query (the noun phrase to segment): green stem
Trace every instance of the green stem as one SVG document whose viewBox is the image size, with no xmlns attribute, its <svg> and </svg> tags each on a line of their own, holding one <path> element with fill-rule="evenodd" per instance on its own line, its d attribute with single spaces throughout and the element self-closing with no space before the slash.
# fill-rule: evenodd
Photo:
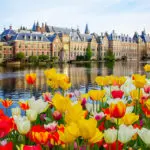
<svg viewBox="0 0 150 150">
<path fill-rule="evenodd" d="M 119 148 L 119 146 L 118 143 L 119 145 L 118 141 L 118 137 L 119 125 L 119 119 L 117 117 L 117 137 L 116 146 L 116 150 L 120 149 Z"/>
<path fill-rule="evenodd" d="M 93 103 L 93 113 L 95 109 L 94 108 L 94 100 Z"/>
<path fill-rule="evenodd" d="M 103 107 L 103 97 L 102 99 L 102 109 Z"/>
<path fill-rule="evenodd" d="M 98 113 L 98 101 L 96 101 L 96 110 Z"/>
</svg>

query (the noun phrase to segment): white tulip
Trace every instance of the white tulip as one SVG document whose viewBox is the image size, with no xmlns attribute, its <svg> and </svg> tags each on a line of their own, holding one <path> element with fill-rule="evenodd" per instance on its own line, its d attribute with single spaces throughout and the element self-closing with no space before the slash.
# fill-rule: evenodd
<svg viewBox="0 0 150 150">
<path fill-rule="evenodd" d="M 150 130 L 149 130 L 145 128 L 140 129 L 142 130 L 138 130 L 138 134 L 144 143 L 148 146 L 150 146 Z"/>
<path fill-rule="evenodd" d="M 117 138 L 117 130 L 115 129 L 108 129 L 104 131 L 104 138 L 106 143 L 111 144 L 115 142 Z"/>
<path fill-rule="evenodd" d="M 31 122 L 36 120 L 37 118 L 37 114 L 38 116 L 37 111 L 33 110 L 34 109 L 30 109 L 26 111 L 26 114 L 28 118 Z"/>
<path fill-rule="evenodd" d="M 126 143 L 130 141 L 133 135 L 137 133 L 137 129 L 135 129 L 131 126 L 121 125 L 119 126 L 118 137 L 119 141 L 125 144 Z"/>
<path fill-rule="evenodd" d="M 12 116 L 20 116 L 21 112 L 21 109 L 18 107 L 14 108 L 11 109 Z"/>
<path fill-rule="evenodd" d="M 39 114 L 46 111 L 48 109 L 49 105 L 46 101 L 45 103 L 42 99 L 35 100 L 35 98 L 33 98 L 28 101 L 28 102 L 30 109 L 34 110 Z"/>
<path fill-rule="evenodd" d="M 20 117 L 22 116 L 14 116 L 14 120 L 16 124 L 18 132 L 21 134 L 26 134 L 30 131 L 31 127 L 31 123 L 30 122 L 26 116 Z"/>
</svg>

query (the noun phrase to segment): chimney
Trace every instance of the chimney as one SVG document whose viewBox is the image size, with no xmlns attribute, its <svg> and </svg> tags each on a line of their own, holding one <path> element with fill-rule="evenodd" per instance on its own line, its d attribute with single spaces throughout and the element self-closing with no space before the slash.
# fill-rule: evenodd
<svg viewBox="0 0 150 150">
<path fill-rule="evenodd" d="M 12 25 L 10 25 L 10 29 L 12 29 Z"/>
<path fill-rule="evenodd" d="M 6 29 L 7 28 L 4 28 L 4 32 Z"/>
</svg>

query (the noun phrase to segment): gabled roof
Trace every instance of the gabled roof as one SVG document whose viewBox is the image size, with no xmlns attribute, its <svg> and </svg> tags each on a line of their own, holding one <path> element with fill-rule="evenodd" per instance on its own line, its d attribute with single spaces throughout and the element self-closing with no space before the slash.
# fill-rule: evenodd
<svg viewBox="0 0 150 150">
<path fill-rule="evenodd" d="M 57 35 L 58 34 L 52 34 L 54 35 L 50 35 L 47 37 L 50 42 L 53 42 L 55 39 Z"/>
<path fill-rule="evenodd" d="M 87 34 L 79 34 L 80 37 L 82 41 L 87 42 L 91 42 L 93 35 Z"/>
<path fill-rule="evenodd" d="M 80 33 L 75 31 L 70 32 L 70 33 L 69 37 L 70 35 L 70 40 L 73 41 L 81 42 L 82 40 L 80 36 Z"/>
</svg>

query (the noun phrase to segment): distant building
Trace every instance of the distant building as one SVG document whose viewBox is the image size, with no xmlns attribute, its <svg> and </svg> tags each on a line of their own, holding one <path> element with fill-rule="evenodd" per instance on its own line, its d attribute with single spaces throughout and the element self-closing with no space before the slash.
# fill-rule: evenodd
<svg viewBox="0 0 150 150">
<path fill-rule="evenodd" d="M 86 25 L 84 34 L 80 32 L 79 28 L 75 29 L 52 26 L 42 23 L 41 27 L 37 20 L 37 24 L 35 21 L 31 29 L 27 29 L 26 27 L 22 26 L 16 31 L 12 29 L 12 25 L 9 29 L 5 29 L 0 36 L 0 57 L 1 61 L 9 59 L 14 58 L 18 52 L 23 52 L 27 58 L 32 55 L 37 55 L 35 56 L 43 55 L 47 55 L 51 57 L 56 57 L 60 61 L 65 61 L 76 60 L 76 56 L 84 56 L 88 47 L 90 47 L 92 51 L 92 59 L 99 60 L 104 59 L 108 51 L 112 51 L 116 59 L 128 59 L 139 60 L 149 56 L 150 59 L 150 35 L 145 33 L 147 32 L 143 30 L 140 36 L 136 31 L 132 37 L 123 34 L 119 35 L 113 30 L 110 34 L 106 32 L 99 35 L 95 33 L 90 33 L 89 28 L 87 23 Z"/>
</svg>

